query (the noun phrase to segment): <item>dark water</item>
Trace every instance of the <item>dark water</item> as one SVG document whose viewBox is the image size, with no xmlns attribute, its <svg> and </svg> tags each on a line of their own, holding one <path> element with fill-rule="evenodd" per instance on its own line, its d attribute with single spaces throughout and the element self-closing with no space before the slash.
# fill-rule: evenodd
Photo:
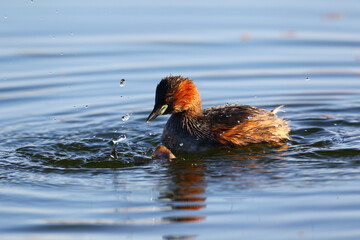
<svg viewBox="0 0 360 240">
<path fill-rule="evenodd" d="M 360 1 L 194 1 L 177 2 L 159 1 L 16 1 L 4 0 L 0 5 L 0 239 L 328 239 L 360 239 Z M 169 74 L 181 74 L 194 80 L 201 94 L 204 107 L 229 103 L 249 104 L 269 109 L 284 104 L 286 112 L 279 114 L 290 121 L 292 142 L 280 147 L 263 146 L 201 155 L 170 161 L 150 160 L 151 152 L 160 142 L 161 132 L 168 117 L 162 117 L 147 125 L 145 121 L 153 105 L 155 88 L 158 81 Z M 112 156 L 111 139 L 119 139 L 116 147 L 118 159 Z M 120 86 L 121 78 L 126 80 L 125 86 Z"/>
</svg>

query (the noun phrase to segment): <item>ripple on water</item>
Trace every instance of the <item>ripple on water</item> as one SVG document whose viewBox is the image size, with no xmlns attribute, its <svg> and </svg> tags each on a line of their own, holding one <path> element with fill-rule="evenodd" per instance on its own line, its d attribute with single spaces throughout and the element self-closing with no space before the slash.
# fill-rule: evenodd
<svg viewBox="0 0 360 240">
<path fill-rule="evenodd" d="M 0 239 L 9 233 L 16 239 L 26 236 L 36 238 L 85 238 L 91 233 L 104 234 L 105 238 L 184 239 L 264 239 L 264 236 L 282 239 L 359 239 L 360 154 L 359 45 L 357 2 L 325 4 L 321 1 L 277 1 L 273 4 L 256 1 L 239 2 L 229 1 L 200 3 L 178 2 L 176 6 L 162 1 L 141 5 L 124 1 L 115 3 L 94 2 L 90 5 L 76 1 L 50 5 L 35 1 L 31 7 L 4 1 L 7 19 L 1 31 L 0 138 L 1 145 L 0 158 Z M 150 124 L 144 124 L 153 105 L 156 83 L 167 74 L 181 74 L 194 80 L 199 88 L 204 106 L 222 105 L 226 103 L 249 104 L 269 109 L 283 105 L 286 112 L 278 114 L 290 121 L 292 141 L 279 145 L 259 145 L 233 150 L 228 149 L 201 154 L 185 155 L 173 160 L 151 160 L 151 152 L 159 144 L 166 119 L 163 115 Z M 91 29 L 83 29 L 83 22 L 87 22 Z M 161 22 L 162 28 L 154 29 Z M 75 14 L 81 11 L 81 19 Z"/>
</svg>

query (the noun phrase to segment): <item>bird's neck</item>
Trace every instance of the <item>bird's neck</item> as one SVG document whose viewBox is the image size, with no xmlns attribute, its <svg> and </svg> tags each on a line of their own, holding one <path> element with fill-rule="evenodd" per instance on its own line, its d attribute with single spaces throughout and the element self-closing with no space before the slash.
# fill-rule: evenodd
<svg viewBox="0 0 360 240">
<path fill-rule="evenodd" d="M 202 111 L 200 95 L 196 87 L 192 81 L 188 80 L 181 82 L 175 95 L 174 96 L 174 108 L 173 112 L 178 113 L 184 113 L 186 116 L 191 117 L 201 116 L 202 115 Z"/>
</svg>

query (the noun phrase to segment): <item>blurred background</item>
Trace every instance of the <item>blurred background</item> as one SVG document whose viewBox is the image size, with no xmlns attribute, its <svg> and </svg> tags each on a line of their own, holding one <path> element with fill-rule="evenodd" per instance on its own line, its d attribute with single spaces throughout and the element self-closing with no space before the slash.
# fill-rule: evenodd
<svg viewBox="0 0 360 240">
<path fill-rule="evenodd" d="M 360 2 L 355 0 L 279 1 L 256 0 L 252 1 L 205 1 L 199 0 L 175 2 L 160 0 L 108 1 L 55 1 L 33 0 L 21 1 L 1 0 L 0 8 L 0 239 L 7 239 L 158 239 L 301 239 L 359 239 L 360 201 L 360 122 Z M 162 117 L 147 125 L 145 121 L 153 106 L 155 89 L 160 79 L 171 74 L 180 74 L 194 80 L 199 89 L 204 107 L 227 104 L 249 104 L 268 109 L 284 104 L 286 112 L 278 114 L 290 121 L 292 142 L 277 149 L 251 149 L 196 156 L 178 161 L 150 161 L 152 151 L 161 141 L 162 129 L 168 117 Z"/>
</svg>

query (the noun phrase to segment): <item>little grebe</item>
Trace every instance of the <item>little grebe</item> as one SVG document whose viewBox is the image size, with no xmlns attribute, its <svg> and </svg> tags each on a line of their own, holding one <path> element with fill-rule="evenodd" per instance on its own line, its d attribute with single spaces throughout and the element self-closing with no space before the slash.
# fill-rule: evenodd
<svg viewBox="0 0 360 240">
<path fill-rule="evenodd" d="M 251 144 L 257 143 L 278 142 L 290 139 L 289 134 L 290 129 L 287 122 L 275 115 L 281 106 L 274 109 L 271 112 L 263 109 L 247 105 L 232 105 L 220 106 L 202 109 L 200 95 L 195 85 L 190 79 L 179 76 L 170 76 L 161 80 L 157 87 L 154 108 L 148 117 L 147 122 L 154 120 L 157 116 L 161 115 L 172 114 L 167 123 L 163 131 L 162 141 L 164 145 L 172 151 L 177 152 L 192 152 L 208 150 L 218 147 L 239 147 Z"/>
</svg>

